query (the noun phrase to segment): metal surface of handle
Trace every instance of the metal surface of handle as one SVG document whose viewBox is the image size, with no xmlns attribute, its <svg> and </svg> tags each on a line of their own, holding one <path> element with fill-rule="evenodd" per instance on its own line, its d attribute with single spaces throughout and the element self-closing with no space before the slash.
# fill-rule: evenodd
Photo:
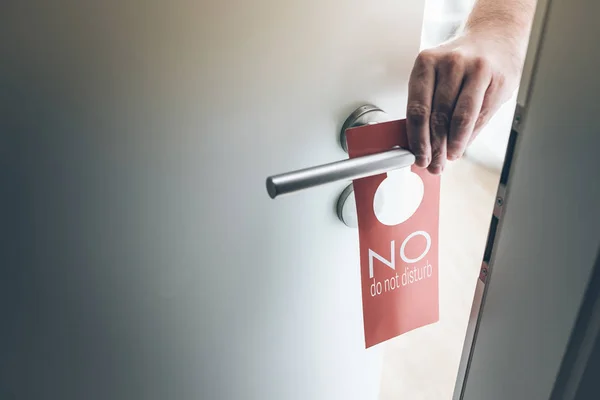
<svg viewBox="0 0 600 400">
<path fill-rule="evenodd" d="M 409 150 L 395 148 L 384 152 L 353 158 L 273 176 L 267 178 L 266 183 L 268 194 L 273 199 L 279 196 L 326 184 L 344 180 L 353 180 L 384 173 L 397 169 L 410 166 L 415 162 L 415 157 Z"/>
<path fill-rule="evenodd" d="M 326 184 L 344 180 L 353 180 L 375 175 L 410 166 L 415 162 L 415 157 L 409 150 L 395 148 L 385 152 L 349 159 L 268 177 L 266 181 L 267 192 L 271 198 Z M 371 104 L 364 104 L 353 111 L 343 123 L 339 138 L 341 147 L 347 152 L 346 129 L 389 121 L 390 117 L 380 108 Z M 344 191 L 338 201 L 338 217 L 349 226 L 355 226 L 354 222 L 344 217 L 344 209 L 347 214 L 352 212 L 347 209 L 348 201 L 353 190 L 351 183 Z"/>
</svg>

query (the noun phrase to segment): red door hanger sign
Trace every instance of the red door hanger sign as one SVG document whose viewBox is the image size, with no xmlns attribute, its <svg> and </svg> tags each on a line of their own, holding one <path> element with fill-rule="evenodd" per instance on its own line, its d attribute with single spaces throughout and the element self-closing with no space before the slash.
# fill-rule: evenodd
<svg viewBox="0 0 600 400">
<path fill-rule="evenodd" d="M 368 348 L 417 328 L 437 322 L 439 317 L 438 253 L 440 186 L 440 177 L 414 165 L 386 173 L 353 181 L 359 229 L 360 263 L 365 343 Z M 395 147 L 408 148 L 408 140 L 406 130 L 406 120 L 392 121 L 348 129 L 346 133 L 349 154 L 350 158 L 381 152 Z"/>
</svg>

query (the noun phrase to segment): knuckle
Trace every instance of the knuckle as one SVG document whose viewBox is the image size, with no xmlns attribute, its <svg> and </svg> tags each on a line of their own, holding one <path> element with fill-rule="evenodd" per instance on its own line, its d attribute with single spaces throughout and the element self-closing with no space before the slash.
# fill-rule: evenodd
<svg viewBox="0 0 600 400">
<path fill-rule="evenodd" d="M 452 118 L 452 122 L 460 132 L 466 129 L 470 126 L 473 121 L 473 117 L 469 112 L 465 111 L 459 111 L 454 114 Z"/>
<path fill-rule="evenodd" d="M 429 67 L 435 64 L 437 56 L 430 50 L 422 50 L 418 55 L 416 59 L 416 65 L 420 67 Z"/>
<path fill-rule="evenodd" d="M 477 120 L 479 121 L 487 119 L 487 117 L 489 114 L 489 110 L 484 108 L 482 108 L 479 113 L 478 118 Z"/>
<path fill-rule="evenodd" d="M 476 73 L 483 74 L 490 72 L 492 68 L 491 69 L 491 64 L 486 58 L 482 57 L 477 57 L 473 59 L 472 64 L 472 68 Z"/>
<path fill-rule="evenodd" d="M 447 139 L 445 135 L 440 135 L 434 132 L 430 137 L 432 158 L 435 158 L 440 156 L 443 147 L 445 147 L 446 143 L 446 139 Z"/>
<path fill-rule="evenodd" d="M 410 145 L 410 149 L 415 155 L 420 156 L 425 156 L 429 154 L 430 154 L 431 150 L 427 144 L 422 141 L 418 140 L 414 140 Z"/>
<path fill-rule="evenodd" d="M 434 111 L 431 116 L 431 124 L 435 127 L 447 127 L 449 124 L 450 120 L 449 113 L 441 111 Z"/>
<path fill-rule="evenodd" d="M 407 108 L 407 119 L 412 123 L 418 125 L 422 125 L 426 123 L 430 113 L 429 107 L 419 102 L 409 102 Z"/>
<path fill-rule="evenodd" d="M 503 73 L 497 73 L 493 75 L 492 83 L 492 87 L 497 90 L 498 90 L 504 87 L 506 83 L 507 78 L 506 77 Z"/>
<path fill-rule="evenodd" d="M 445 54 L 440 63 L 442 68 L 446 68 L 446 69 L 451 71 L 460 68 L 465 64 L 465 60 L 463 54 L 456 51 L 452 51 Z"/>
<path fill-rule="evenodd" d="M 479 115 L 476 121 L 475 126 L 477 127 L 481 127 L 487 123 L 488 118 L 489 114 L 487 110 L 482 110 Z"/>
</svg>

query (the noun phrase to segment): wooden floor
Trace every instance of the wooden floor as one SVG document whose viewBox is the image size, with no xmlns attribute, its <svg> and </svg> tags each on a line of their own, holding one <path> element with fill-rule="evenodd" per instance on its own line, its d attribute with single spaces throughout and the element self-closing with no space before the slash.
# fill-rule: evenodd
<svg viewBox="0 0 600 400">
<path fill-rule="evenodd" d="M 499 172 L 489 170 L 467 159 L 463 159 L 448 166 L 442 177 L 440 236 L 440 322 L 409 333 L 383 344 L 385 353 L 380 400 L 451 400 L 476 281 L 483 254 L 499 178 Z"/>
</svg>

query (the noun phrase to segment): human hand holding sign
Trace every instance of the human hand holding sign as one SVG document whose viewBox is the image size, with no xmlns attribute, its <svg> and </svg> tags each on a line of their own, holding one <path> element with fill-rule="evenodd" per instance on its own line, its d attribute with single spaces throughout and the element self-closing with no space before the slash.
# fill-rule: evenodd
<svg viewBox="0 0 600 400">
<path fill-rule="evenodd" d="M 461 35 L 435 48 L 422 51 L 416 59 L 410 78 L 407 107 L 407 129 L 410 150 L 415 154 L 417 166 L 428 169 L 432 174 L 440 174 L 443 170 L 447 160 L 455 160 L 461 157 L 468 146 L 503 103 L 510 99 L 519 82 L 536 0 L 477 0 Z"/>
</svg>

